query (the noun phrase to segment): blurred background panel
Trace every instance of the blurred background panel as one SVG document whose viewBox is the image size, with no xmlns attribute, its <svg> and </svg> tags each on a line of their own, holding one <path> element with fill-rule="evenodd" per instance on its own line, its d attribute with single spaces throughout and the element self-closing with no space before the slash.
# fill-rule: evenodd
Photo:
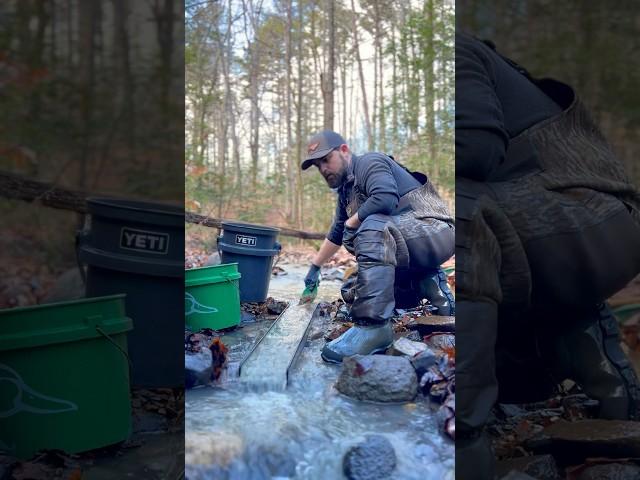
<svg viewBox="0 0 640 480">
<path fill-rule="evenodd" d="M 547 0 L 519 1 L 498 0 L 490 2 L 481 0 L 457 0 L 456 5 L 456 29 L 493 41 L 501 52 L 527 68 L 534 77 L 550 77 L 572 85 L 588 107 L 616 152 L 625 163 L 626 168 L 636 184 L 640 184 L 640 164 L 637 160 L 640 137 L 640 91 L 637 87 L 640 83 L 640 64 L 637 60 L 640 38 L 637 33 L 640 23 L 640 10 L 636 2 L 624 1 L 613 5 L 602 2 L 591 2 L 580 0 L 557 2 Z"/>
</svg>

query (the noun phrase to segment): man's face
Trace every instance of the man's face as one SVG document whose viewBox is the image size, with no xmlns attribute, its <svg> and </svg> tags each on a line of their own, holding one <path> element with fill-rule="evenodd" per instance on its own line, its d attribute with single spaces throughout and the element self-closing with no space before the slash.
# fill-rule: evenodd
<svg viewBox="0 0 640 480">
<path fill-rule="evenodd" d="M 345 154 L 340 149 L 335 149 L 326 156 L 314 162 L 330 188 L 338 188 L 344 181 L 347 174 L 347 166 L 348 166 Z"/>
</svg>

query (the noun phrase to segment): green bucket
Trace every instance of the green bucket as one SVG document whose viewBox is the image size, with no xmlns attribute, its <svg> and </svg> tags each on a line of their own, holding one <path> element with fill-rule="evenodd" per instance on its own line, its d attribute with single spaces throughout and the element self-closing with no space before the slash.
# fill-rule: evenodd
<svg viewBox="0 0 640 480">
<path fill-rule="evenodd" d="M 125 316 L 124 294 L 43 305 L 17 308 L 0 311 L 0 448 L 20 458 L 29 458 L 41 449 L 57 449 L 73 453 L 99 448 L 125 440 L 131 432 L 131 415 L 126 332 L 132 330 L 132 321 Z"/>
<path fill-rule="evenodd" d="M 195 331 L 205 328 L 217 330 L 238 325 L 240 321 L 240 311 L 239 280 L 241 276 L 237 269 L 238 263 L 225 264 L 186 270 L 185 275 L 185 322 L 188 328 Z"/>
</svg>

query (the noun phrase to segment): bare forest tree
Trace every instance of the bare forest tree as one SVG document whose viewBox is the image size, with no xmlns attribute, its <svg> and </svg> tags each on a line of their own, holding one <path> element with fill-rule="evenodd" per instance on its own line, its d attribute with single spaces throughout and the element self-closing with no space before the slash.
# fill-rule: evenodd
<svg viewBox="0 0 640 480">
<path fill-rule="evenodd" d="M 187 198 L 205 214 L 215 210 L 218 216 L 316 231 L 328 228 L 335 201 L 320 176 L 299 170 L 308 137 L 321 129 L 339 130 L 356 153 L 377 149 L 390 154 L 409 167 L 427 172 L 446 197 L 453 198 L 453 94 L 454 90 L 453 31 L 454 6 L 450 0 L 347 0 L 339 1 L 317 0 L 227 0 L 215 2 L 195 2 L 186 8 L 186 150 Z"/>
</svg>

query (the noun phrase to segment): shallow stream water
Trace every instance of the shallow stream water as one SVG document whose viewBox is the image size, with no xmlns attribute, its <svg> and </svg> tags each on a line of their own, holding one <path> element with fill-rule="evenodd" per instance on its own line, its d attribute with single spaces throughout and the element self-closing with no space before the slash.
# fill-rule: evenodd
<svg viewBox="0 0 640 480">
<path fill-rule="evenodd" d="M 325 342 L 321 336 L 323 318 L 314 318 L 310 331 L 308 340 L 291 372 L 287 389 L 265 387 L 264 381 L 252 385 L 233 378 L 233 367 L 226 382 L 219 386 L 194 389 L 186 393 L 186 478 L 255 479 L 297 479 L 322 480 L 343 478 L 342 459 L 346 451 L 369 434 L 384 435 L 391 443 L 396 451 L 397 463 L 392 479 L 400 480 L 454 479 L 454 444 L 438 431 L 434 409 L 421 399 L 417 402 L 400 405 L 367 404 L 350 399 L 338 393 L 333 386 L 340 371 L 340 366 L 327 364 L 321 360 L 319 353 Z M 271 278 L 269 296 L 297 304 L 306 267 L 287 265 L 284 270 L 289 274 Z M 281 365 L 280 356 L 289 351 L 289 346 L 280 350 L 275 342 L 259 354 L 265 365 Z M 338 298 L 340 283 L 336 281 L 322 281 L 317 300 L 331 301 Z M 236 348 L 235 356 L 249 350 L 245 344 Z M 301 333 L 295 327 L 290 334 L 297 336 Z M 299 315 L 311 315 L 302 308 Z"/>
</svg>

